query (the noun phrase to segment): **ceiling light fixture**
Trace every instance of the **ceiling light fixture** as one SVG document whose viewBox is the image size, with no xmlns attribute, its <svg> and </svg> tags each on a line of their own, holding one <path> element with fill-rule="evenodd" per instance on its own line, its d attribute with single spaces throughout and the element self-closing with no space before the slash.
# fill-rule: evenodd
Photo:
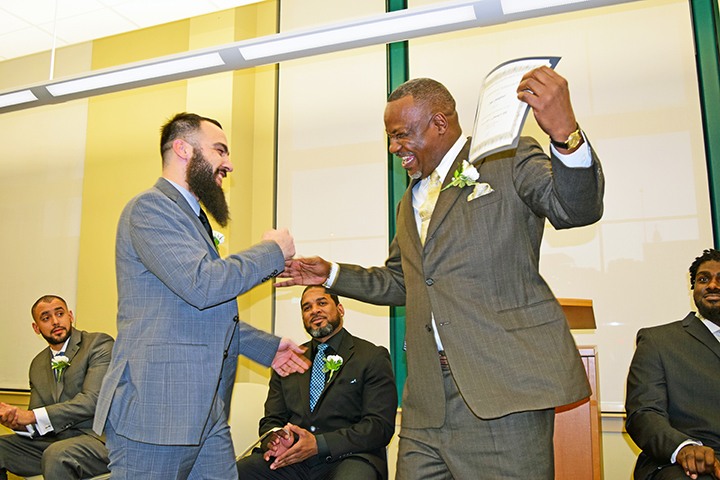
<svg viewBox="0 0 720 480">
<path fill-rule="evenodd" d="M 154 59 L 91 72 L 76 76 L 22 87 L 0 93 L 0 114 L 31 107 L 56 103 L 220 72 L 238 70 L 310 56 L 372 45 L 401 41 L 419 37 L 475 27 L 482 27 L 542 16 L 629 2 L 638 0 L 454 0 L 448 2 L 398 11 L 273 35 Z"/>
</svg>

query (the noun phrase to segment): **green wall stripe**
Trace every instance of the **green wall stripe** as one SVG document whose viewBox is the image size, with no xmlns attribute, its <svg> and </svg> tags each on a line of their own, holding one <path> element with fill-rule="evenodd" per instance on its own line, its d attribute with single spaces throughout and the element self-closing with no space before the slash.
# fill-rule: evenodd
<svg viewBox="0 0 720 480">
<path fill-rule="evenodd" d="M 720 36 L 720 26 L 717 0 L 691 0 L 691 6 L 696 47 L 696 56 L 703 122 L 704 136 L 707 160 L 714 238 L 714 243 L 717 248 L 720 238 L 720 70 L 718 62 L 718 40 Z"/>
<path fill-rule="evenodd" d="M 407 366 L 404 348 L 405 330 L 405 307 L 390 307 L 390 332 L 391 354 L 399 397 L 399 405 L 401 404 L 403 389 L 407 375 Z M 388 153 L 388 200 L 389 238 L 393 239 L 396 232 L 396 208 L 408 185 L 408 177 L 399 160 L 393 155 Z M 398 86 L 409 79 L 408 66 L 408 41 L 387 44 L 387 91 L 388 95 Z M 407 0 L 386 0 L 386 12 L 407 9 Z"/>
</svg>

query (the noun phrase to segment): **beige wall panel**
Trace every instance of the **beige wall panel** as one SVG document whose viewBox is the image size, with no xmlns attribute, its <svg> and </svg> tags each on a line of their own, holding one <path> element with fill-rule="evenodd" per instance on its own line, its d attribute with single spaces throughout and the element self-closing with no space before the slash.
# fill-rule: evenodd
<svg viewBox="0 0 720 480">
<path fill-rule="evenodd" d="M 331 260 L 372 265 L 382 264 L 387 256 L 387 161 L 382 117 L 386 100 L 385 46 L 376 46 L 283 63 L 280 68 L 278 151 L 278 225 L 290 228 L 299 255 L 320 255 Z M 281 4 L 281 26 L 284 31 L 384 12 L 384 2 L 335 2 L 316 0 L 309 2 L 288 1 Z M 347 327 L 354 334 L 383 345 L 389 345 L 388 309 L 345 300 Z M 302 327 L 299 303 L 302 288 L 277 290 L 276 332 L 302 343 L 309 338 Z"/>
<path fill-rule="evenodd" d="M 31 359 L 48 344 L 32 330 L 30 308 L 36 299 L 45 294 L 61 295 L 67 301 L 70 309 L 76 311 L 78 246 L 80 237 L 81 203 L 85 149 L 85 132 L 87 124 L 87 100 L 80 100 L 65 104 L 15 112 L 0 116 L 0 137 L 4 152 L 0 161 L 0 215 L 3 227 L 0 231 L 0 262 L 3 274 L 0 278 L 0 302 L 3 306 L 0 321 L 4 330 L 2 346 L 0 350 L 0 388 L 28 388 L 27 373 Z M 85 330 L 90 323 L 81 315 L 77 315 L 76 324 Z"/>
<path fill-rule="evenodd" d="M 0 137 L 4 152 L 0 164 L 0 211 L 3 221 L 0 231 L 0 263 L 5 274 L 0 281 L 0 300 L 3 306 L 0 322 L 5 331 L 0 357 L 0 388 L 28 388 L 27 373 L 31 359 L 48 344 L 32 330 L 29 309 L 36 299 L 45 294 L 57 294 L 66 299 L 71 310 L 76 311 L 77 283 L 85 144 L 85 134 L 87 126 L 87 99 L 0 115 Z M 45 81 L 49 78 L 50 53 L 44 53 L 0 62 L 0 90 Z M 90 70 L 92 45 L 87 43 L 58 49 L 56 59 L 56 76 L 65 76 Z M 80 328 L 89 328 L 85 318 L 76 315 L 76 324 Z"/>
</svg>

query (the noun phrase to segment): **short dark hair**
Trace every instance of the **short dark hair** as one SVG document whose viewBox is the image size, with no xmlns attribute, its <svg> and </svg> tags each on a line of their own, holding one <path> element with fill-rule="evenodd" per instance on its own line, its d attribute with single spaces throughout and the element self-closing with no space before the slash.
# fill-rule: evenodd
<svg viewBox="0 0 720 480">
<path fill-rule="evenodd" d="M 705 249 L 702 255 L 696 258 L 691 265 L 689 269 L 691 285 L 691 289 L 694 289 L 696 277 L 699 267 L 704 263 L 708 261 L 715 261 L 720 262 L 720 251 L 710 248 L 712 249 Z"/>
<path fill-rule="evenodd" d="M 207 121 L 217 126 L 222 129 L 221 124 L 216 120 L 191 113 L 183 112 L 177 114 L 163 125 L 161 129 L 160 147 L 161 155 L 164 164 L 165 153 L 171 149 L 173 141 L 178 138 L 186 140 L 190 136 L 200 130 L 202 121 Z"/>
<path fill-rule="evenodd" d="M 456 103 L 453 97 L 443 84 L 435 80 L 428 78 L 416 78 L 408 81 L 397 87 L 389 96 L 387 102 L 389 103 L 411 95 L 415 104 L 420 105 L 428 110 L 433 114 L 439 112 L 449 116 L 455 112 Z"/>
<path fill-rule="evenodd" d="M 68 309 L 66 301 L 63 298 L 56 295 L 44 295 L 35 302 L 31 308 L 31 315 L 34 321 L 35 320 L 34 311 L 38 304 L 43 303 L 49 303 L 56 299 L 61 301 L 64 305 L 66 310 Z"/>
<path fill-rule="evenodd" d="M 302 298 L 307 291 L 312 288 L 318 288 L 323 289 L 325 293 L 329 295 L 336 305 L 336 306 L 339 305 L 339 297 L 328 288 L 322 285 L 308 285 L 303 291 L 301 297 Z"/>
</svg>

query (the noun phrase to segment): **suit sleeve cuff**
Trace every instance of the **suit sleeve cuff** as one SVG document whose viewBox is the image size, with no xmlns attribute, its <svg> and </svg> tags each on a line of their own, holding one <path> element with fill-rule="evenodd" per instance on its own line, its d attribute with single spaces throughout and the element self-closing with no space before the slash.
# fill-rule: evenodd
<svg viewBox="0 0 720 480">
<path fill-rule="evenodd" d="M 567 154 L 562 154 L 557 150 L 555 146 L 551 144 L 550 147 L 553 154 L 566 166 L 570 168 L 586 168 L 592 166 L 592 159 L 588 142 L 583 131 L 581 129 L 581 134 L 584 140 L 583 144 L 574 152 Z"/>
<path fill-rule="evenodd" d="M 318 458 L 323 462 L 327 462 L 330 457 L 331 459 L 331 454 L 326 440 L 322 434 L 315 436 L 318 452 Z"/>
<path fill-rule="evenodd" d="M 676 458 L 679 452 L 684 446 L 691 445 L 696 445 L 700 446 L 704 445 L 701 442 L 688 439 L 680 444 L 673 453 L 670 459 L 671 463 L 676 463 Z"/>
<path fill-rule="evenodd" d="M 46 410 L 43 406 L 42 408 L 34 409 L 33 412 L 35 414 L 36 422 L 35 426 L 37 431 L 40 436 L 44 435 L 55 431 L 51 423 L 48 415 Z"/>
<path fill-rule="evenodd" d="M 331 270 L 326 280 L 322 285 L 327 288 L 331 288 L 335 281 L 336 280 L 339 269 L 339 265 L 335 262 L 331 262 Z"/>
</svg>

